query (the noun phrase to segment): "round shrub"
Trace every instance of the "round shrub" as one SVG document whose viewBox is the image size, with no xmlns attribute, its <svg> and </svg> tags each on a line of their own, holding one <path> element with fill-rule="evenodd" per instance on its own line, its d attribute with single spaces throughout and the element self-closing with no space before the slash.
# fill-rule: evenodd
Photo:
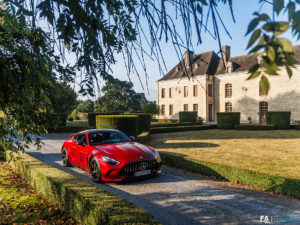
<svg viewBox="0 0 300 225">
<path fill-rule="evenodd" d="M 217 127 L 220 129 L 234 129 L 235 125 L 239 125 L 240 123 L 240 112 L 218 112 L 217 115 Z"/>
<path fill-rule="evenodd" d="M 291 112 L 287 111 L 268 111 L 270 112 L 266 112 L 266 121 L 268 125 L 273 125 L 277 128 L 275 129 L 290 129 L 290 124 Z"/>
<path fill-rule="evenodd" d="M 139 116 L 135 115 L 97 115 L 96 118 L 96 128 L 99 129 L 115 129 L 119 130 L 123 132 L 128 136 L 132 136 L 137 137 L 138 133 L 138 130 Z"/>
<path fill-rule="evenodd" d="M 196 122 L 197 120 L 197 112 L 195 111 L 182 111 L 180 112 L 179 113 L 179 121 L 180 123 L 187 122 Z"/>
<path fill-rule="evenodd" d="M 90 112 L 92 113 L 88 113 L 88 125 L 92 127 L 96 127 L 96 116 L 99 115 L 118 115 L 121 113 L 119 112 Z"/>
<path fill-rule="evenodd" d="M 150 130 L 152 115 L 149 113 L 131 113 L 127 115 L 135 115 L 139 116 L 138 133 L 139 134 L 143 133 L 144 132 L 149 132 Z"/>
</svg>

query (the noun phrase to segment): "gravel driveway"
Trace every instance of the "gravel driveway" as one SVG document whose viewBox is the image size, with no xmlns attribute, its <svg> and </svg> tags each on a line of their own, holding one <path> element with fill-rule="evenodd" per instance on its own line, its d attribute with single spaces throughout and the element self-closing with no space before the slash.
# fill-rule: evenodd
<svg viewBox="0 0 300 225">
<path fill-rule="evenodd" d="M 88 173 L 76 167 L 64 168 L 61 163 L 60 156 L 60 149 L 64 140 L 68 138 L 69 134 L 49 134 L 43 137 L 45 145 L 40 153 L 34 150 L 28 151 L 29 154 L 43 161 L 52 166 L 72 174 L 77 177 L 118 195 L 141 207 L 156 217 L 163 224 L 177 225 L 192 224 L 260 224 L 260 216 L 277 216 L 283 219 L 291 219 L 298 220 L 293 224 L 300 224 L 300 201 L 283 196 L 267 194 L 262 192 L 244 188 L 224 182 L 220 182 L 203 177 L 199 175 L 168 167 L 163 167 L 163 173 L 158 176 L 146 179 L 117 184 L 113 183 L 97 184 L 91 181 Z M 292 224 L 290 222 L 285 224 Z"/>
</svg>

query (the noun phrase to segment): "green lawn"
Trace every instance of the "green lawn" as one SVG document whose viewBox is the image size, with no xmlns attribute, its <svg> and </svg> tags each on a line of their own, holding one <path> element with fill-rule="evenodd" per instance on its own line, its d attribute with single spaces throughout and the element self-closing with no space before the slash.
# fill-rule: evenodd
<svg viewBox="0 0 300 225">
<path fill-rule="evenodd" d="M 193 131 L 176 133 L 152 134 L 149 145 L 160 151 L 173 152 L 178 153 L 190 158 L 226 165 L 247 169 L 268 174 L 300 179 L 300 130 L 284 130 L 262 131 L 228 130 L 219 130 L 216 129 L 212 130 Z"/>
<path fill-rule="evenodd" d="M 31 188 L 27 185 L 25 181 L 15 174 L 6 162 L 0 162 L 0 224 L 78 224 L 70 217 L 64 214 L 50 202 L 45 200 Z"/>
</svg>

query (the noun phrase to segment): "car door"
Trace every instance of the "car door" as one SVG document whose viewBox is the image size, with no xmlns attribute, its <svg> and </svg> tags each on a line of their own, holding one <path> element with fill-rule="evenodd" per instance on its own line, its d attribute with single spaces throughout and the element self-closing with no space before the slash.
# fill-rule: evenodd
<svg viewBox="0 0 300 225">
<path fill-rule="evenodd" d="M 74 152 L 77 163 L 78 166 L 84 169 L 87 169 L 88 152 L 87 149 L 88 149 L 87 142 L 86 134 L 84 133 L 79 133 L 78 136 L 77 141 L 75 145 L 75 152 Z M 78 144 L 81 142 L 83 144 Z"/>
<path fill-rule="evenodd" d="M 76 159 L 74 153 L 75 155 L 75 151 L 77 142 L 78 135 L 74 135 L 72 138 L 71 142 L 69 146 L 68 151 L 69 159 L 70 163 L 78 165 L 77 164 Z"/>
</svg>

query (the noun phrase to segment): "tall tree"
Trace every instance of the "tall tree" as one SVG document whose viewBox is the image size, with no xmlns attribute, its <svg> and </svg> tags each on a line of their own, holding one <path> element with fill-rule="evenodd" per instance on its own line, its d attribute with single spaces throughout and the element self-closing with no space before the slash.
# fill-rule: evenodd
<svg viewBox="0 0 300 225">
<path fill-rule="evenodd" d="M 141 106 L 147 102 L 144 93 L 137 93 L 134 91 L 132 83 L 115 79 L 111 80 L 111 79 L 106 82 L 104 87 L 102 88 L 103 96 L 99 97 L 95 104 L 95 112 L 136 112 L 141 111 Z"/>
<path fill-rule="evenodd" d="M 84 101 L 77 106 L 76 108 L 78 112 L 88 113 L 89 112 L 93 112 L 94 110 L 94 102 L 91 100 L 87 100 L 85 101 Z"/>
</svg>

